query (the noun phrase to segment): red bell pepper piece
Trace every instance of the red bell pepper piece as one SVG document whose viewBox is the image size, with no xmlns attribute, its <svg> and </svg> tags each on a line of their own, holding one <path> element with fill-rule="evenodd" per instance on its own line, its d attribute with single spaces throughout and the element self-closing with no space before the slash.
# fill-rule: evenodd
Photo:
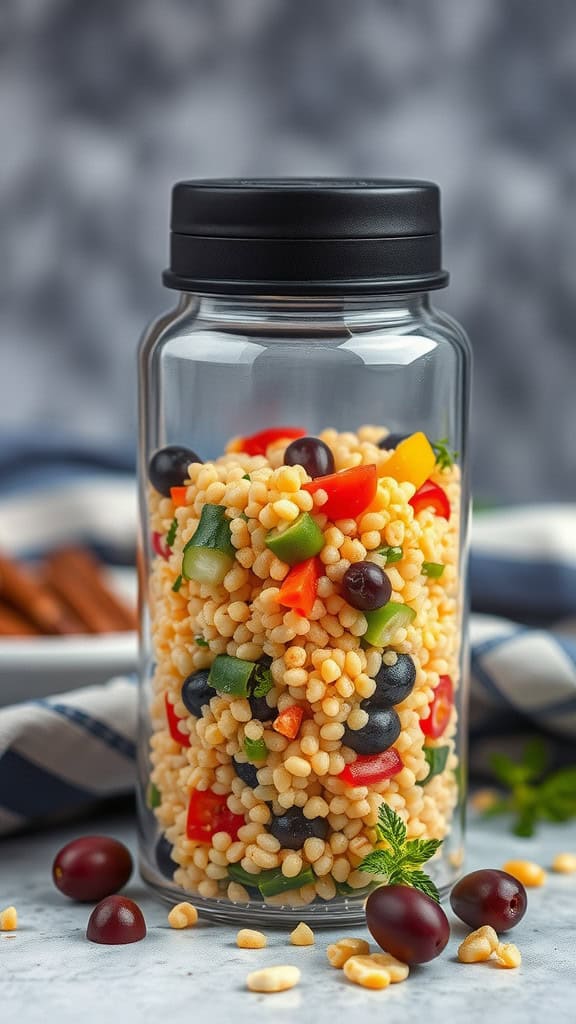
<svg viewBox="0 0 576 1024">
<path fill-rule="evenodd" d="M 324 513 L 333 521 L 350 518 L 357 518 L 373 501 L 377 491 L 378 479 L 376 465 L 363 465 L 336 473 L 317 478 L 303 485 L 302 489 L 307 491 L 312 495 L 321 489 L 328 495 L 328 499 L 323 505 L 319 506 L 319 511 Z"/>
<path fill-rule="evenodd" d="M 312 610 L 317 594 L 317 585 L 321 572 L 316 558 L 313 557 L 295 565 L 284 579 L 277 598 L 278 602 L 286 607 L 293 609 L 301 616 L 308 617 Z"/>
<path fill-rule="evenodd" d="M 306 436 L 306 432 L 303 428 L 285 426 L 287 427 L 275 427 L 264 430 L 242 440 L 242 451 L 252 456 L 259 455 L 265 455 L 268 446 L 276 441 L 284 439 L 294 439 Z"/>
<path fill-rule="evenodd" d="M 169 559 L 171 553 L 171 549 L 167 544 L 164 535 L 156 531 L 152 532 L 152 546 L 154 553 L 165 560 Z"/>
<path fill-rule="evenodd" d="M 181 732 L 178 727 L 178 723 L 182 720 L 175 713 L 174 705 L 170 701 L 167 694 L 165 696 L 165 706 L 168 728 L 172 739 L 184 747 L 190 747 L 190 740 L 188 735 Z"/>
<path fill-rule="evenodd" d="M 415 493 L 409 503 L 413 507 L 415 514 L 427 508 L 432 508 L 436 514 L 449 520 L 450 516 L 450 503 L 445 491 L 439 486 L 430 480 L 427 480 Z"/>
<path fill-rule="evenodd" d="M 430 716 L 420 721 L 420 727 L 425 736 L 436 739 L 443 735 L 448 725 L 451 715 L 454 699 L 454 693 L 452 681 L 448 675 L 440 676 L 439 683 L 434 692 L 434 696 L 429 706 Z"/>
<path fill-rule="evenodd" d="M 189 839 L 209 843 L 216 832 L 227 832 L 234 841 L 238 838 L 238 829 L 246 823 L 243 816 L 233 814 L 227 807 L 227 796 L 215 793 L 210 790 L 203 791 L 192 790 L 189 801 L 187 817 L 186 834 Z"/>
<path fill-rule="evenodd" d="M 355 786 L 369 785 L 390 778 L 400 772 L 404 767 L 402 759 L 395 748 L 391 748 L 379 754 L 367 756 L 358 756 L 355 761 L 348 764 L 338 776 L 346 785 Z"/>
<path fill-rule="evenodd" d="M 186 498 L 187 490 L 187 486 L 177 486 L 170 488 L 171 497 L 173 502 L 176 507 L 181 507 L 187 504 Z"/>
<path fill-rule="evenodd" d="M 279 714 L 273 723 L 273 729 L 280 734 L 291 740 L 295 739 L 298 733 L 303 717 L 304 712 L 300 706 L 295 705 L 287 708 Z"/>
</svg>

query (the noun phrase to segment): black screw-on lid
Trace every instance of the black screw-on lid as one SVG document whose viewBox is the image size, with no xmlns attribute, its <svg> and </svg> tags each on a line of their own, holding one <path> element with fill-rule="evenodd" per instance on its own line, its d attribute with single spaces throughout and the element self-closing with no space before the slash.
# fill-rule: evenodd
<svg viewBox="0 0 576 1024">
<path fill-rule="evenodd" d="M 441 266 L 440 190 L 430 181 L 382 179 L 209 179 L 179 182 L 173 189 L 172 200 L 170 268 L 163 273 L 164 283 L 170 288 L 208 293 L 308 295 L 334 293 L 357 294 L 442 288 L 449 278 Z"/>
</svg>

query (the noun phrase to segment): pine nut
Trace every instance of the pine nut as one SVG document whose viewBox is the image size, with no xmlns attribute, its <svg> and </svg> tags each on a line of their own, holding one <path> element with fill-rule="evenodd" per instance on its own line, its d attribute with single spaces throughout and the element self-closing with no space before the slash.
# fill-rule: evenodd
<svg viewBox="0 0 576 1024">
<path fill-rule="evenodd" d="M 470 933 L 469 933 L 460 945 L 458 951 L 458 960 L 463 963 L 470 963 L 483 962 L 489 960 L 493 952 L 497 949 L 499 942 L 498 938 L 494 930 L 489 926 L 484 926 Z"/>
<path fill-rule="evenodd" d="M 496 952 L 496 957 L 499 964 L 506 968 L 516 968 L 521 965 L 522 959 L 520 951 L 514 944 L 510 943 L 505 944 L 499 943 Z"/>
<path fill-rule="evenodd" d="M 250 973 L 247 978 L 247 986 L 250 991 L 268 993 L 284 991 L 294 987 L 300 982 L 301 972 L 297 967 L 291 966 L 272 966 Z"/>
<path fill-rule="evenodd" d="M 236 940 L 238 948 L 251 949 L 260 949 L 266 947 L 267 943 L 267 940 L 264 934 L 256 930 L 246 929 L 240 929 L 237 934 Z"/>
<path fill-rule="evenodd" d="M 297 946 L 307 946 L 314 945 L 315 939 L 312 929 L 305 922 L 300 922 L 290 935 L 290 944 Z"/>
<path fill-rule="evenodd" d="M 18 929 L 18 916 L 16 908 L 13 906 L 9 906 L 0 912 L 0 931 L 13 931 Z"/>
<path fill-rule="evenodd" d="M 189 902 L 182 902 L 171 909 L 168 915 L 168 922 L 171 928 L 178 929 L 182 929 L 190 927 L 196 924 L 198 920 L 198 912 Z"/>
<path fill-rule="evenodd" d="M 570 853 L 559 853 L 554 858 L 552 865 L 552 870 L 558 873 L 569 874 L 576 872 L 576 854 Z"/>
<path fill-rule="evenodd" d="M 346 937 L 332 944 L 327 947 L 327 957 L 331 965 L 340 970 L 351 956 L 369 955 L 369 945 L 367 941 L 361 938 Z"/>
<path fill-rule="evenodd" d="M 344 964 L 343 969 L 345 976 L 354 983 L 363 987 L 375 990 L 381 990 L 387 988 L 391 982 L 391 977 L 389 972 L 384 966 L 380 965 L 376 962 L 369 956 L 352 956 Z"/>
</svg>

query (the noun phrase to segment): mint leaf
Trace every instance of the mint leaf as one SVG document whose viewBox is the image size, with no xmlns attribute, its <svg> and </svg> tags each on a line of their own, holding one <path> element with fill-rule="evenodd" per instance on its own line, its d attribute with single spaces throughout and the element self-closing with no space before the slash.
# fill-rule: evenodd
<svg viewBox="0 0 576 1024">
<path fill-rule="evenodd" d="M 382 878 L 387 885 L 407 885 L 419 889 L 437 901 L 439 900 L 438 891 L 434 883 L 420 867 L 434 855 L 441 845 L 442 840 L 432 839 L 407 839 L 407 830 L 402 818 L 384 802 L 380 806 L 376 830 L 379 840 L 389 843 L 389 849 L 375 849 L 363 859 L 359 866 L 361 870 Z"/>
<path fill-rule="evenodd" d="M 450 750 L 449 746 L 440 746 L 438 747 L 424 747 L 423 752 L 430 769 L 427 777 L 416 784 L 423 786 L 427 784 L 431 779 L 445 770 Z"/>
<path fill-rule="evenodd" d="M 548 760 L 546 747 L 543 741 L 539 738 L 535 738 L 526 744 L 523 755 L 522 762 L 529 779 L 536 779 L 541 778 L 546 769 Z"/>
<path fill-rule="evenodd" d="M 209 643 L 201 636 L 195 636 L 194 640 L 196 645 L 200 647 L 205 647 L 205 648 L 209 647 Z"/>
<path fill-rule="evenodd" d="M 407 842 L 404 847 L 403 862 L 416 865 L 424 864 L 433 857 L 441 845 L 442 841 L 435 839 L 415 839 Z"/>
<path fill-rule="evenodd" d="M 183 577 L 180 573 L 175 580 L 171 588 L 173 592 L 177 593 L 180 589 L 183 581 Z"/>
<path fill-rule="evenodd" d="M 444 438 L 430 444 L 436 457 L 436 463 L 441 470 L 452 468 L 460 453 L 450 450 L 448 438 Z"/>
<path fill-rule="evenodd" d="M 497 778 L 508 792 L 484 813 L 489 816 L 510 812 L 516 816 L 511 830 L 518 836 L 531 837 L 540 821 L 563 822 L 576 818 L 576 767 L 572 766 L 555 772 L 542 779 L 547 761 L 547 749 L 541 739 L 537 738 L 526 745 L 519 763 L 502 754 L 495 754 L 491 759 L 491 765 Z"/>
<path fill-rule="evenodd" d="M 166 537 L 166 543 L 168 547 L 172 547 L 174 543 L 176 536 L 178 524 L 176 517 L 174 517 Z"/>
<path fill-rule="evenodd" d="M 364 857 L 359 867 L 360 870 L 370 873 L 388 878 L 391 873 L 395 870 L 394 858 L 388 851 L 382 850 L 375 850 Z"/>
<path fill-rule="evenodd" d="M 403 820 L 387 803 L 383 802 L 380 806 L 378 816 L 378 823 L 376 827 L 380 839 L 388 842 L 393 852 L 399 854 L 406 841 L 407 833 L 406 826 Z"/>
<path fill-rule="evenodd" d="M 435 884 L 424 871 L 413 871 L 406 874 L 404 884 L 408 884 L 424 893 L 439 903 L 440 897 L 438 890 Z"/>
</svg>

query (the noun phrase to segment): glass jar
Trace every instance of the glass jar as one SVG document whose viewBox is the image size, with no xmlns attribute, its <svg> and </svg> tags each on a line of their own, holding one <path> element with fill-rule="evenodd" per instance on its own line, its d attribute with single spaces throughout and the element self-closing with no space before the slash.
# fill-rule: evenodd
<svg viewBox="0 0 576 1024">
<path fill-rule="evenodd" d="M 448 281 L 440 262 L 439 189 L 431 183 L 404 181 L 243 181 L 183 181 L 173 192 L 171 262 L 164 283 L 180 292 L 176 308 L 149 328 L 140 350 L 140 466 L 142 533 L 142 638 L 139 785 L 141 870 L 145 880 L 170 901 L 192 898 L 201 913 L 223 920 L 346 923 L 362 919 L 366 892 L 380 880 L 360 868 L 375 843 L 379 807 L 384 801 L 404 819 L 408 836 L 443 839 L 440 851 L 427 867 L 441 891 L 453 882 L 462 864 L 465 789 L 467 446 L 470 352 L 461 326 L 432 307 L 428 294 Z"/>
</svg>

